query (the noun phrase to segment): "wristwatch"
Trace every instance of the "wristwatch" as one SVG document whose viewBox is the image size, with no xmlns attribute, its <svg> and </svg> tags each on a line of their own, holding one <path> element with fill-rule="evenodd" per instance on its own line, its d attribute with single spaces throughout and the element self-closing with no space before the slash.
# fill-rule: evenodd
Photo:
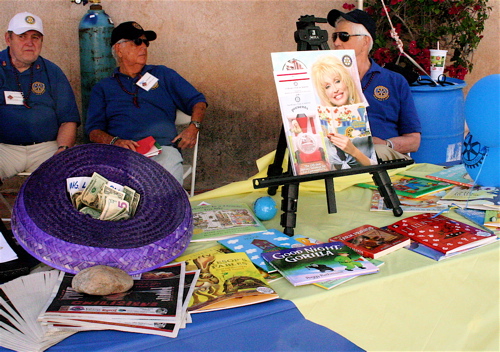
<svg viewBox="0 0 500 352">
<path fill-rule="evenodd" d="M 189 125 L 190 124 L 193 124 L 197 129 L 201 129 L 201 123 L 196 121 L 190 121 Z"/>
</svg>

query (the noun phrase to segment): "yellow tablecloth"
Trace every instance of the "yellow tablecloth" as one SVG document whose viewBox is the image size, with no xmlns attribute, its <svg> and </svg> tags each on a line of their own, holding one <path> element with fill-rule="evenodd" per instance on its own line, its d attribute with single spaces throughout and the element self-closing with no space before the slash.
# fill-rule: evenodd
<svg viewBox="0 0 500 352">
<path fill-rule="evenodd" d="M 500 247 L 499 242 L 438 262 L 405 249 L 401 249 L 381 258 L 385 263 L 378 274 L 359 277 L 328 291 L 312 285 L 295 287 L 282 278 L 271 284 L 282 298 L 292 300 L 307 319 L 330 328 L 368 351 L 499 351 L 499 261 Z M 390 212 L 369 212 L 369 205 L 372 191 L 352 186 L 355 182 L 372 181 L 369 174 L 335 178 L 337 213 L 328 214 L 323 180 L 301 184 L 298 204 L 296 233 L 325 241 L 332 236 L 364 224 L 383 226 L 399 220 Z M 246 203 L 251 206 L 258 197 L 267 195 L 266 190 L 254 190 L 251 180 L 237 182 L 191 198 L 192 205 L 196 205 L 203 201 L 213 204 Z M 418 177 L 439 170 L 440 166 L 425 164 L 418 164 L 407 167 L 404 171 Z M 258 161 L 261 171 L 254 178 L 266 176 L 265 166 L 274 158 L 272 153 Z M 281 230 L 279 214 L 271 220 L 263 223 L 266 227 Z M 186 253 L 210 246 L 213 242 L 192 243 Z M 452 211 L 444 215 L 466 222 L 464 218 Z M 273 198 L 279 206 L 281 202 L 281 195 L 279 190 Z M 390 170 L 389 175 L 403 170 L 399 170 Z M 404 213 L 402 217 L 410 216 L 415 213 Z"/>
</svg>

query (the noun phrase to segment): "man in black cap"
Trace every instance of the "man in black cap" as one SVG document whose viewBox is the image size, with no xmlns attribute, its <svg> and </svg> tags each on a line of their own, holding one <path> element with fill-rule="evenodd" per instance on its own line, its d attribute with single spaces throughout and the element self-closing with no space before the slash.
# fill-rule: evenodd
<svg viewBox="0 0 500 352">
<path fill-rule="evenodd" d="M 409 158 L 407 154 L 418 150 L 421 137 L 421 125 L 407 80 L 400 74 L 381 67 L 369 56 L 376 34 L 375 22 L 366 12 L 357 9 L 347 13 L 336 10 L 331 10 L 328 15 L 328 23 L 334 27 L 332 37 L 334 49 L 351 49 L 355 51 L 356 59 L 363 92 L 369 104 L 367 111 L 374 143 L 378 157 L 385 160 Z"/>
<path fill-rule="evenodd" d="M 181 149 L 194 147 L 198 132 L 201 127 L 207 105 L 204 95 L 196 90 L 193 86 L 175 71 L 163 65 L 146 65 L 149 44 L 157 38 L 155 31 L 145 30 L 136 22 L 130 21 L 118 25 L 112 32 L 111 40 L 112 52 L 118 64 L 112 76 L 101 80 L 92 89 L 85 130 L 92 142 L 112 144 L 135 151 L 139 145 L 137 141 L 152 136 L 162 147 L 162 153 L 151 158 L 166 168 L 182 185 L 183 171 Z M 180 110 L 191 116 L 191 124 L 179 134 L 175 126 L 176 110 Z"/>
</svg>

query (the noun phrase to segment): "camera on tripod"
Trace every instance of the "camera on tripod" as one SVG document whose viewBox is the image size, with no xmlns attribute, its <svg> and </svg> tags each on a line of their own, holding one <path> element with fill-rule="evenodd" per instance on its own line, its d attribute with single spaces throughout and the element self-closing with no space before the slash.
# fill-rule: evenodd
<svg viewBox="0 0 500 352">
<path fill-rule="evenodd" d="M 316 22 L 321 23 L 327 23 L 327 19 L 323 18 L 318 18 L 313 15 L 304 15 L 306 16 L 301 16 L 296 24 L 297 30 L 295 33 L 295 40 L 297 44 L 297 51 L 314 50 L 329 50 L 329 47 L 327 43 L 328 39 L 328 33 L 326 30 L 322 30 L 320 27 L 316 26 Z"/>
</svg>

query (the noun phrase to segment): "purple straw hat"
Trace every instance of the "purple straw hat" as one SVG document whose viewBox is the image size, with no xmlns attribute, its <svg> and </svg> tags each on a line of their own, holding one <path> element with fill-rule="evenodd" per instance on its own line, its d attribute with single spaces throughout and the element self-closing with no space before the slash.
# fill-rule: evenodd
<svg viewBox="0 0 500 352">
<path fill-rule="evenodd" d="M 50 158 L 31 174 L 22 186 L 14 206 L 12 220 L 12 229 L 17 240 L 26 251 L 45 264 L 69 273 L 75 274 L 88 267 L 99 265 L 106 265 L 120 268 L 131 274 L 141 273 L 161 266 L 170 262 L 183 253 L 190 241 L 193 230 L 192 210 L 186 193 L 173 176 L 157 163 L 138 153 L 120 147 L 101 144 L 86 144 L 71 148 Z M 70 177 L 91 176 L 95 171 L 110 181 L 133 188 L 142 196 L 134 216 L 128 220 L 110 221 L 102 221 L 81 213 L 74 208 L 66 190 L 66 179 Z"/>
</svg>

